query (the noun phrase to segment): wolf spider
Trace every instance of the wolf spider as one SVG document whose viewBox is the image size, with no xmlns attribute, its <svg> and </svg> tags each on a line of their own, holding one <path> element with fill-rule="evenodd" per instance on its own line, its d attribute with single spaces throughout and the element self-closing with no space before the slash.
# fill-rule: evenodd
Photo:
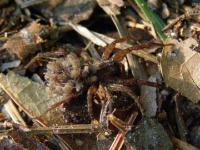
<svg viewBox="0 0 200 150">
<path fill-rule="evenodd" d="M 94 61 L 87 53 L 83 51 L 80 53 L 59 51 L 52 53 L 47 53 L 41 54 L 37 56 L 29 63 L 27 67 L 30 67 L 36 61 L 42 58 L 44 59 L 54 57 L 59 57 L 54 61 L 50 61 L 47 65 L 47 71 L 45 75 L 50 93 L 51 97 L 58 97 L 62 99 L 61 103 L 65 102 L 69 103 L 75 97 L 82 95 L 83 93 L 87 93 L 87 104 L 88 112 L 92 121 L 95 119 L 94 110 L 93 112 L 94 104 L 94 99 L 103 106 L 101 110 L 100 121 L 104 124 L 106 124 L 106 113 L 109 109 L 111 112 L 110 103 L 116 95 L 112 93 L 124 93 L 128 97 L 134 100 L 134 101 L 142 114 L 143 112 L 142 108 L 139 102 L 139 98 L 129 87 L 139 84 L 143 84 L 158 87 L 158 84 L 146 81 L 141 80 L 137 80 L 133 78 L 124 78 L 125 75 L 123 67 L 120 61 L 122 61 L 125 56 L 133 50 L 138 50 L 151 47 L 153 45 L 163 45 L 161 44 L 150 41 L 149 43 L 138 45 L 122 50 L 116 48 L 116 44 L 123 42 L 127 40 L 126 37 L 115 41 L 106 47 L 102 55 L 102 60 L 98 61 L 96 60 Z"/>
</svg>

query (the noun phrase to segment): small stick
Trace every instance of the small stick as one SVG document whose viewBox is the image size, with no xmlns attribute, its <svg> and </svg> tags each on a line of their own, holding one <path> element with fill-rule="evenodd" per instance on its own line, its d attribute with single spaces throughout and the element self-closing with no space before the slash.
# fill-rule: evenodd
<svg viewBox="0 0 200 150">
<path fill-rule="evenodd" d="M 66 125 L 54 127 L 43 127 L 31 128 L 27 128 L 26 126 L 19 124 L 11 122 L 5 122 L 2 126 L 5 128 L 14 128 L 11 130 L 13 130 L 17 129 L 22 131 L 28 134 L 38 135 L 39 134 L 53 134 L 57 135 L 70 134 L 88 134 L 94 133 L 101 132 L 106 129 L 102 129 L 99 125 L 89 124 L 78 124 Z M 5 130 L 5 132 L 8 132 L 10 130 Z"/>
<path fill-rule="evenodd" d="M 80 124 L 76 125 L 67 125 L 55 127 L 39 127 L 35 129 L 28 129 L 30 130 L 26 132 L 32 134 L 73 134 L 82 133 L 80 134 L 86 133 L 86 134 L 90 133 L 91 135 L 91 133 L 102 132 L 100 131 L 104 130 L 99 127 L 97 127 L 91 124 Z"/>
<path fill-rule="evenodd" d="M 4 103 L 4 107 L 5 109 L 8 113 L 14 122 L 22 125 L 27 126 L 25 122 L 21 116 L 17 109 L 11 100 L 9 100 L 5 105 Z"/>
</svg>

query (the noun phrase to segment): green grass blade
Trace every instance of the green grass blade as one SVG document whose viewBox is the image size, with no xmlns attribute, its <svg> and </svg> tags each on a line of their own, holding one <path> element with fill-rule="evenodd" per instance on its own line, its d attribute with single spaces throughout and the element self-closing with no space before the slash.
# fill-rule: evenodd
<svg viewBox="0 0 200 150">
<path fill-rule="evenodd" d="M 154 26 L 155 30 L 159 37 L 163 42 L 165 41 L 167 37 L 166 36 L 162 31 L 162 29 L 163 29 L 165 25 L 162 19 L 161 19 L 154 13 L 152 11 L 148 6 L 146 2 L 143 0 L 133 0 L 137 5 L 145 16 L 150 22 Z"/>
</svg>

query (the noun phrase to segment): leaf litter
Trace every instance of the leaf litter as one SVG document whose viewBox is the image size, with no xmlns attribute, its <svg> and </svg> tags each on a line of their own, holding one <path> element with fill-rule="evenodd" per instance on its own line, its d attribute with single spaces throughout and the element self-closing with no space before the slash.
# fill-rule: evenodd
<svg viewBox="0 0 200 150">
<path fill-rule="evenodd" d="M 199 129 L 200 110 L 199 103 L 199 32 L 199 8 L 194 6 L 194 2 L 177 1 L 169 2 L 154 0 L 150 1 L 138 0 L 77 0 L 73 1 L 63 0 L 43 0 L 27 1 L 21 0 L 9 1 L 3 0 L 0 5 L 3 9 L 0 12 L 1 17 L 0 22 L 0 64 L 1 68 L 0 81 L 1 116 L 0 123 L 0 149 L 81 149 L 155 149 L 192 149 L 196 150 L 200 147 L 199 138 L 200 138 Z"/>
</svg>

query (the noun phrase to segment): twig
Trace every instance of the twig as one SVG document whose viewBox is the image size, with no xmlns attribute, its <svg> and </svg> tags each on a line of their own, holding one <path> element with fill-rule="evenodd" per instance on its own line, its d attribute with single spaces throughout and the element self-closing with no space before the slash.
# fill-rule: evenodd
<svg viewBox="0 0 200 150">
<path fill-rule="evenodd" d="M 105 130 L 100 127 L 101 126 L 97 126 L 92 124 L 78 124 L 66 125 L 54 127 L 42 127 L 32 128 L 28 128 L 25 126 L 24 125 L 12 122 L 5 122 L 5 123 L 0 126 L 0 127 L 7 128 L 14 128 L 12 129 L 2 131 L 1 129 L 1 133 L 7 133 L 8 131 L 17 129 L 22 131 L 28 134 L 38 135 L 39 134 L 53 134 L 57 135 L 70 134 L 89 134 L 93 133 L 102 132 Z"/>
<path fill-rule="evenodd" d="M 102 132 L 100 131 L 104 130 L 99 127 L 94 127 L 93 125 L 89 124 L 80 124 L 76 125 L 67 125 L 55 127 L 39 127 L 35 129 L 28 129 L 30 130 L 26 132 L 32 134 L 54 134 L 58 135 L 63 134 L 75 134 L 79 133 L 84 134 L 84 133 L 86 134 L 90 133 L 89 134 L 97 132 Z"/>
<path fill-rule="evenodd" d="M 73 29 L 83 36 L 90 40 L 90 39 L 94 39 L 90 41 L 95 41 L 95 44 L 103 46 L 104 46 L 108 45 L 103 41 L 101 40 L 86 28 L 80 25 L 72 24 L 74 23 L 69 22 L 67 25 L 71 26 Z"/>
</svg>

